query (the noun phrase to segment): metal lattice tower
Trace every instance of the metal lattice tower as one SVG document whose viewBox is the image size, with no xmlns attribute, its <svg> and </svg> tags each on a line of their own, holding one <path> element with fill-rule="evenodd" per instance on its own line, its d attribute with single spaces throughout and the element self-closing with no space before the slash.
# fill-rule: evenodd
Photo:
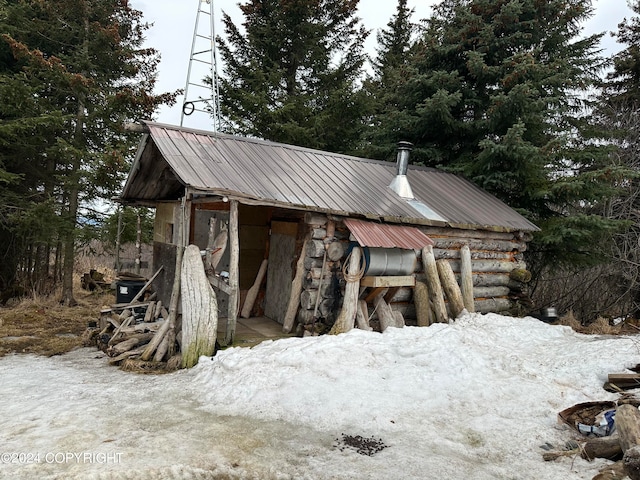
<svg viewBox="0 0 640 480">
<path fill-rule="evenodd" d="M 212 121 L 213 132 L 217 132 L 220 126 L 219 82 L 217 70 L 217 58 L 215 44 L 214 9 L 213 0 L 198 0 L 198 9 L 195 24 L 190 57 L 184 93 L 184 100 L 182 108 L 180 125 L 184 127 L 184 119 L 196 112 L 206 113 Z M 211 84 L 205 84 L 205 77 L 211 78 Z"/>
</svg>

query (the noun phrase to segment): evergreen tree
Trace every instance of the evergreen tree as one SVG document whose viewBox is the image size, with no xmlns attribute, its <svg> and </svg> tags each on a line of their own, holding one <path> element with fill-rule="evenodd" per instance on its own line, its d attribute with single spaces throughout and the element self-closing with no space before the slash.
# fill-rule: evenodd
<svg viewBox="0 0 640 480">
<path fill-rule="evenodd" d="M 608 76 L 608 81 L 605 87 L 607 95 L 607 104 L 611 106 L 619 106 L 626 108 L 640 106 L 640 17 L 640 1 L 636 0 L 628 4 L 636 15 L 630 19 L 626 19 L 618 25 L 618 31 L 616 35 L 617 41 L 626 47 L 613 57 L 613 70 Z"/>
<path fill-rule="evenodd" d="M 38 265 L 46 264 L 52 244 L 57 250 L 57 259 L 63 251 L 63 303 L 74 304 L 72 281 L 76 230 L 84 215 L 83 208 L 100 198 L 110 197 L 118 188 L 137 139 L 123 132 L 123 123 L 151 117 L 158 104 L 173 101 L 173 95 L 152 95 L 159 55 L 153 50 L 141 48 L 145 28 L 141 13 L 129 7 L 128 1 L 84 0 L 18 0 L 3 4 L 0 20 L 2 35 L 0 46 L 0 90 L 5 100 L 0 111 L 0 144 L 12 146 L 0 156 L 2 167 L 13 175 L 19 175 L 23 183 L 14 192 L 17 202 L 16 209 L 31 219 L 30 211 L 41 211 L 40 205 L 49 205 L 48 214 L 57 221 L 46 222 L 46 228 L 33 232 L 45 248 Z M 22 216 L 13 216 L 3 226 L 3 232 L 25 249 L 33 239 L 21 237 L 24 224 Z"/>
<path fill-rule="evenodd" d="M 615 35 L 618 41 L 624 48 L 613 56 L 613 69 L 607 76 L 597 113 L 606 134 L 605 140 L 615 148 L 611 163 L 631 171 L 620 185 L 619 193 L 608 202 L 605 214 L 611 219 L 626 222 L 626 228 L 614 234 L 606 244 L 610 249 L 607 253 L 614 273 L 611 290 L 616 293 L 616 297 L 611 303 L 615 305 L 624 305 L 624 313 L 632 313 L 635 318 L 640 318 L 640 253 L 637 248 L 640 241 L 640 145 L 640 19 L 640 1 L 636 0 L 629 5 L 636 15 L 630 19 L 626 19 L 618 25 L 618 30 Z"/>
<path fill-rule="evenodd" d="M 591 261 L 592 246 L 614 225 L 600 215 L 584 210 L 586 205 L 594 208 L 611 194 L 617 172 L 607 164 L 607 150 L 589 139 L 589 106 L 585 93 L 598 82 L 603 61 L 598 50 L 599 35 L 581 38 L 582 23 L 592 14 L 591 4 L 582 0 L 556 0 L 548 2 L 533 0 L 445 0 L 436 7 L 423 36 L 412 52 L 412 76 L 400 89 L 400 112 L 385 125 L 388 142 L 408 140 L 414 143 L 413 162 L 443 167 L 463 175 L 497 196 L 543 228 L 542 234 L 537 236 L 535 246 L 546 262 Z"/>
<path fill-rule="evenodd" d="M 363 121 L 368 112 L 368 99 L 358 86 L 366 57 L 362 47 L 367 34 L 356 15 L 357 0 L 251 0 L 239 5 L 245 18 L 243 34 L 227 14 L 222 15 L 228 40 L 218 39 L 225 68 L 220 84 L 221 112 L 228 122 L 227 131 L 287 143 L 339 152 L 351 151 L 361 134 Z"/>
<path fill-rule="evenodd" d="M 407 7 L 407 0 L 398 0 L 397 8 L 395 13 L 387 24 L 387 29 L 383 29 L 377 33 L 377 41 L 376 58 L 372 61 L 373 75 L 365 84 L 366 88 L 374 102 L 375 108 L 361 153 L 365 157 L 387 160 L 394 160 L 397 142 L 390 141 L 385 125 L 393 123 L 398 114 L 399 106 L 401 102 L 399 89 L 411 75 L 411 66 L 409 62 L 410 50 L 418 27 L 410 21 L 414 10 Z"/>
</svg>

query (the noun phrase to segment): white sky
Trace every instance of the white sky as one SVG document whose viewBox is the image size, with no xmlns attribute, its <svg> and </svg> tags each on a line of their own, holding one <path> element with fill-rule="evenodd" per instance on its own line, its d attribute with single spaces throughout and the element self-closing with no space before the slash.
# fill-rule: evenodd
<svg viewBox="0 0 640 480">
<path fill-rule="evenodd" d="M 569 440 L 585 441 L 585 437 L 557 420 L 557 413 L 580 402 L 614 400 L 619 396 L 601 388 L 609 373 L 621 373 L 640 362 L 638 337 L 587 336 L 574 333 L 569 327 L 551 326 L 534 319 L 472 314 L 451 323 L 421 327 L 389 328 L 384 334 L 354 330 L 346 334 L 267 341 L 251 349 L 237 347 L 219 352 L 213 359 L 202 357 L 196 368 L 159 376 L 127 373 L 108 365 L 106 357 L 93 347 L 50 358 L 15 354 L 0 359 L 0 478 L 16 480 L 179 480 L 194 479 L 261 480 L 387 480 L 462 479 L 485 480 L 584 480 L 593 478 L 598 469 L 611 462 L 601 459 L 590 462 L 570 455 L 553 462 L 543 462 L 541 445 L 548 443 L 561 450 Z M 341 450 L 343 434 L 377 440 L 387 447 L 370 457 L 348 448 Z"/>
<path fill-rule="evenodd" d="M 147 32 L 147 44 L 161 51 L 162 61 L 159 70 L 158 92 L 184 89 L 186 82 L 196 17 L 200 0 L 132 0 L 132 5 L 143 12 L 145 19 L 155 25 Z M 359 14 L 365 26 L 372 31 L 367 42 L 367 49 L 373 55 L 376 44 L 376 31 L 386 27 L 397 6 L 396 0 L 360 0 Z M 632 13 L 627 6 L 626 0 L 594 0 L 596 14 L 585 27 L 588 33 L 616 30 L 617 24 Z M 215 29 L 217 35 L 225 35 L 220 22 L 223 11 L 231 15 L 237 25 L 241 24 L 243 19 L 239 9 L 237 0 L 212 0 L 214 4 Z M 174 108 L 162 108 L 157 120 L 161 122 L 176 125 L 180 124 L 182 97 Z M 409 0 L 408 5 L 416 10 L 412 20 L 416 21 L 429 16 L 431 5 L 436 4 L 436 0 Z M 202 114 L 196 113 L 190 117 L 185 117 L 183 124 L 188 127 L 211 129 L 211 121 Z M 616 48 L 615 41 L 607 36 L 603 47 L 610 51 Z M 200 76 L 196 67 L 192 70 L 191 81 L 197 80 Z M 196 87 L 190 89 L 190 99 L 199 94 Z M 201 25 L 206 25 L 205 16 L 201 15 Z M 203 8 L 208 10 L 209 6 L 204 4 Z M 223 72 L 219 65 L 218 71 Z"/>
</svg>

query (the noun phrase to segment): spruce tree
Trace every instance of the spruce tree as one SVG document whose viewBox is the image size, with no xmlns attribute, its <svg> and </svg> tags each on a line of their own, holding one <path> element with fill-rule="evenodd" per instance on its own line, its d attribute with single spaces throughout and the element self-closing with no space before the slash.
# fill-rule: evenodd
<svg viewBox="0 0 640 480">
<path fill-rule="evenodd" d="M 398 0 L 396 11 L 387 24 L 387 28 L 379 31 L 376 37 L 377 41 L 376 56 L 372 62 L 373 75 L 364 83 L 366 88 L 374 102 L 374 111 L 371 118 L 360 153 L 365 157 L 387 160 L 394 160 L 397 141 L 391 140 L 385 126 L 392 123 L 397 116 L 400 103 L 400 88 L 411 75 L 411 66 L 409 61 L 410 53 L 418 25 L 412 23 L 411 18 L 414 10 L 407 7 L 407 0 Z"/>
<path fill-rule="evenodd" d="M 239 5 L 244 16 L 244 33 L 236 26 L 227 14 L 222 15 L 227 39 L 218 39 L 225 68 L 220 85 L 221 111 L 227 122 L 226 131 L 282 142 L 339 152 L 351 151 L 361 134 L 364 119 L 368 112 L 368 99 L 358 85 L 366 57 L 362 46 L 367 34 L 356 14 L 357 0 L 251 0 Z"/>
<path fill-rule="evenodd" d="M 586 96 L 590 88 L 597 84 L 603 62 L 597 46 L 601 35 L 581 37 L 582 24 L 592 14 L 591 3 L 580 0 L 556 0 L 548 2 L 533 0 L 445 0 L 436 6 L 423 36 L 412 51 L 412 76 L 400 89 L 400 111 L 385 127 L 388 141 L 408 140 L 414 142 L 413 162 L 447 169 L 463 175 L 515 208 L 544 230 L 536 237 L 535 248 L 545 262 L 592 261 L 592 247 L 613 224 L 600 215 L 583 208 L 604 201 L 615 185 L 610 177 L 614 174 L 607 164 L 607 151 L 589 139 L 589 103 Z"/>
<path fill-rule="evenodd" d="M 126 0 L 113 1 L 99 0 L 20 0 L 5 3 L 0 21 L 3 33 L 0 43 L 0 88 L 4 94 L 0 122 L 0 143 L 12 146 L 0 156 L 0 162 L 8 172 L 19 175 L 24 183 L 15 193 L 17 208 L 24 215 L 13 217 L 3 224 L 3 233 L 24 246 L 32 240 L 22 237 L 24 217 L 32 210 L 39 211 L 41 205 L 50 205 L 49 212 L 57 221 L 47 222 L 48 228 L 37 230 L 39 243 L 49 238 L 45 251 L 54 248 L 64 252 L 62 302 L 70 306 L 75 303 L 72 285 L 76 230 L 91 202 L 113 195 L 118 189 L 137 139 L 123 131 L 124 122 L 150 118 L 158 104 L 172 101 L 173 95 L 156 95 L 152 94 L 159 58 L 155 50 L 142 48 L 143 34 L 147 27 L 140 12 L 131 8 Z M 48 253 L 39 264 L 47 264 Z"/>
</svg>

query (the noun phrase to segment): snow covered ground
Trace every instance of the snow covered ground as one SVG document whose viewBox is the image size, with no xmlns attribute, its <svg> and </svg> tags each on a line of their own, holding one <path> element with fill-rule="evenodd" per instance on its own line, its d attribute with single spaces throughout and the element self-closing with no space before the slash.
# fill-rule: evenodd
<svg viewBox="0 0 640 480">
<path fill-rule="evenodd" d="M 95 349 L 80 349 L 56 358 L 17 355 L 0 358 L 0 479 L 404 479 L 591 479 L 605 461 L 588 462 L 572 457 L 544 463 L 540 446 L 547 442 L 561 447 L 575 434 L 556 422 L 558 412 L 579 402 L 616 399 L 601 388 L 609 373 L 622 371 L 640 362 L 640 338 L 579 335 L 567 327 L 550 326 L 534 319 L 472 314 L 450 324 L 387 330 L 384 334 L 355 330 L 343 335 L 269 341 L 252 348 L 229 348 L 212 359 L 202 358 L 195 369 L 157 376 L 127 373 L 107 365 L 104 355 Z M 371 456 L 346 447 L 344 441 L 359 436 L 385 448 Z"/>
</svg>

